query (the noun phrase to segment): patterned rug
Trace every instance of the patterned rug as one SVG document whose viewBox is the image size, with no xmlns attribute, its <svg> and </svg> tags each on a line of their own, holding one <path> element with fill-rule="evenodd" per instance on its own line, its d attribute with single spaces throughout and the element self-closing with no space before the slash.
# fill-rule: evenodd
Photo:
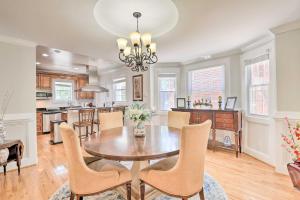
<svg viewBox="0 0 300 200">
<path fill-rule="evenodd" d="M 208 200 L 226 200 L 228 199 L 223 189 L 210 175 L 206 174 L 205 173 L 204 182 L 204 189 L 205 199 Z M 85 200 L 125 200 L 117 191 L 113 190 L 112 190 L 93 196 L 89 196 L 82 198 Z M 51 196 L 49 200 L 64 200 L 69 199 L 70 195 L 69 185 L 66 183 L 60 188 Z M 164 195 L 162 195 L 154 199 L 157 200 L 177 200 L 177 198 L 172 197 Z M 199 199 L 199 195 L 192 196 L 194 197 L 189 198 L 189 200 L 195 200 Z"/>
</svg>

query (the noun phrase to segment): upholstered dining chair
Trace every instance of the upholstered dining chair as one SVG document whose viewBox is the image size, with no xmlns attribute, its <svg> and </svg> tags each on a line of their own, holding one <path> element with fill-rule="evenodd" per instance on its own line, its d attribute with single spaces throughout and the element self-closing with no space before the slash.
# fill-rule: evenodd
<svg viewBox="0 0 300 200">
<path fill-rule="evenodd" d="M 120 111 L 116 112 L 102 113 L 99 113 L 100 129 L 101 131 L 114 128 L 123 127 L 123 113 Z"/>
<path fill-rule="evenodd" d="M 102 108 L 98 108 L 96 112 L 97 112 L 96 116 L 97 114 L 95 121 L 94 119 L 94 124 L 98 125 L 97 126 L 97 129 L 99 133 L 100 127 L 99 113 L 104 113 L 111 112 L 111 108 L 109 107 L 104 107 Z"/>
<path fill-rule="evenodd" d="M 211 126 L 211 121 L 209 120 L 201 124 L 184 126 L 182 130 L 183 134 L 181 134 L 179 159 L 177 161 L 176 158 L 162 160 L 144 169 L 139 173 L 140 183 L 141 200 L 144 200 L 145 192 L 145 183 L 168 195 L 181 198 L 185 200 L 190 197 L 198 193 L 199 193 L 201 200 L 205 200 L 203 187 L 204 179 L 204 165 L 209 133 Z"/>
<path fill-rule="evenodd" d="M 173 128 L 182 129 L 182 127 L 189 124 L 190 114 L 190 112 L 181 112 L 173 111 L 169 111 L 168 114 L 168 126 Z"/>
<path fill-rule="evenodd" d="M 127 199 L 130 200 L 131 198 L 131 175 L 127 168 L 116 162 L 106 160 L 102 160 L 92 163 L 101 171 L 96 171 L 90 168 L 85 164 L 82 156 L 81 149 L 78 138 L 74 130 L 64 123 L 60 125 L 60 128 L 62 137 L 65 151 L 68 163 L 69 175 L 69 180 L 71 192 L 71 196 L 70 199 L 74 199 L 75 195 L 77 199 L 81 199 L 85 196 L 93 195 L 99 193 L 115 188 L 122 185 L 126 185 L 127 191 Z"/>
</svg>

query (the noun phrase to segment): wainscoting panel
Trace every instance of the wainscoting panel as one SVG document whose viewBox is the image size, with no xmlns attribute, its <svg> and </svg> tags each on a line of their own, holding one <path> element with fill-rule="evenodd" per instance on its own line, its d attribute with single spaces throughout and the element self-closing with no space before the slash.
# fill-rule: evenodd
<svg viewBox="0 0 300 200">
<path fill-rule="evenodd" d="M 5 120 L 4 120 L 7 132 L 7 139 L 19 139 L 23 142 L 24 146 L 24 151 L 21 168 L 22 167 L 33 165 L 37 163 L 37 147 L 36 124 L 36 114 L 34 113 L 25 113 L 23 114 L 10 114 L 6 115 Z M 7 169 L 9 170 L 16 169 L 16 162 L 12 162 L 8 164 Z M 2 170 L 4 169 L 0 168 L 0 172 L 4 171 Z"/>
</svg>

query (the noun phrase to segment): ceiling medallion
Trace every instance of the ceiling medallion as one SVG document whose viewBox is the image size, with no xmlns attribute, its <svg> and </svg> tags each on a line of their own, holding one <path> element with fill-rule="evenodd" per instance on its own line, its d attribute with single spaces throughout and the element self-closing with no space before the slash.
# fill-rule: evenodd
<svg viewBox="0 0 300 200">
<path fill-rule="evenodd" d="M 132 71 L 137 72 L 141 71 L 143 72 L 148 70 L 150 64 L 155 64 L 158 60 L 158 58 L 156 54 L 156 43 L 151 43 L 151 34 L 149 33 L 145 33 L 141 35 L 139 31 L 139 18 L 143 15 L 139 12 L 134 12 L 133 15 L 136 18 L 137 22 L 137 26 L 136 32 L 132 32 L 130 35 L 130 39 L 132 44 L 132 48 L 131 46 L 127 46 L 127 40 L 123 38 L 121 38 L 117 39 L 117 43 L 119 48 L 119 58 L 122 62 L 126 64 L 127 67 L 131 68 Z"/>
</svg>

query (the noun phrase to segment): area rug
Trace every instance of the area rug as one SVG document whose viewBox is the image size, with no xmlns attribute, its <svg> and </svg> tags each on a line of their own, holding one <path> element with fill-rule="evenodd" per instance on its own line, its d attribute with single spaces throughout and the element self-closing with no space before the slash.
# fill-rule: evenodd
<svg viewBox="0 0 300 200">
<path fill-rule="evenodd" d="M 204 179 L 204 189 L 205 199 L 208 200 L 226 200 L 228 199 L 222 187 L 211 176 L 207 174 L 205 174 Z M 99 195 L 89 196 L 82 198 L 85 200 L 125 200 L 117 191 L 113 190 L 99 194 Z M 51 196 L 49 200 L 65 200 L 70 198 L 70 192 L 68 183 L 66 183 L 60 188 Z M 177 198 L 172 197 L 164 195 L 162 195 L 158 197 L 153 200 L 177 200 Z M 190 200 L 195 200 L 199 199 L 199 195 L 196 195 L 190 198 L 188 199 Z"/>
</svg>

